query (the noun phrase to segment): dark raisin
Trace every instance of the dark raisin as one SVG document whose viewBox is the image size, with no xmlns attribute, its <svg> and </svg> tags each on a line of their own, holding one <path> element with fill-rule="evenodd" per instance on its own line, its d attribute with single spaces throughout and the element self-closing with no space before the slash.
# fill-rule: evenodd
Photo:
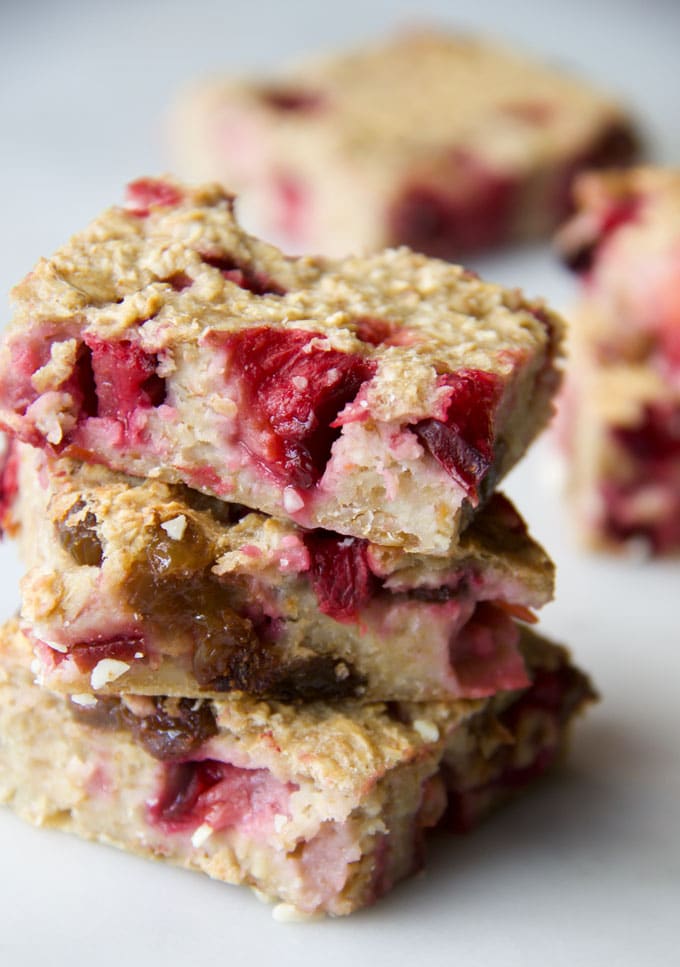
<svg viewBox="0 0 680 967">
<path fill-rule="evenodd" d="M 219 732 L 210 702 L 191 699 L 170 699 L 159 697 L 146 700 L 153 702 L 156 711 L 147 715 L 136 715 L 118 697 L 98 696 L 94 705 L 82 706 L 69 699 L 70 714 L 79 722 L 87 726 L 103 730 L 126 730 L 153 757 L 162 761 L 179 761 L 190 757 L 205 742 Z"/>
<path fill-rule="evenodd" d="M 316 655 L 311 657 L 297 660 L 284 667 L 273 682 L 268 692 L 269 697 L 284 702 L 322 700 L 333 700 L 357 696 L 365 684 L 365 680 L 355 672 L 351 665 L 344 661 L 330 656 Z"/>
<path fill-rule="evenodd" d="M 270 663 L 267 659 L 267 651 L 263 649 L 251 623 L 226 607 L 217 612 L 205 608 L 205 613 L 198 613 L 193 628 L 196 644 L 193 660 L 194 675 L 199 684 L 220 691 L 235 689 L 252 689 L 256 682 L 270 673 Z"/>
<path fill-rule="evenodd" d="M 97 517 L 89 510 L 78 521 L 70 522 L 72 518 L 78 515 L 85 509 L 86 505 L 80 498 L 56 524 L 57 536 L 60 544 L 71 556 L 79 566 L 101 566 L 103 555 L 103 547 L 97 531 Z"/>
<path fill-rule="evenodd" d="M 72 717 L 78 722 L 91 727 L 104 730 L 118 730 L 124 727 L 126 719 L 125 715 L 126 711 L 118 697 L 98 696 L 95 704 L 84 706 L 76 703 L 69 697 L 69 707 Z"/>
<path fill-rule="evenodd" d="M 160 527 L 153 532 L 143 555 L 132 567 L 126 581 L 128 602 L 140 617 L 162 630 L 169 623 L 193 637 L 195 645 L 193 661 L 194 674 L 198 683 L 215 691 L 243 690 L 258 694 L 265 694 L 278 661 L 274 640 L 277 634 L 277 623 L 252 604 L 248 597 L 247 589 L 236 581 L 223 581 L 211 574 L 209 568 L 214 558 L 214 549 L 197 525 L 188 521 L 181 541 L 172 541 Z"/>
<path fill-rule="evenodd" d="M 182 483 L 171 486 L 173 493 L 178 501 L 184 503 L 192 509 L 201 512 L 207 513 L 218 522 L 224 524 L 232 524 L 237 522 L 249 513 L 249 509 L 240 504 L 227 502 L 189 487 Z"/>
<path fill-rule="evenodd" d="M 182 539 L 177 540 L 170 537 L 159 524 L 150 532 L 143 556 L 132 566 L 126 582 L 129 603 L 136 612 L 145 617 L 159 617 L 167 621 L 186 611 L 195 592 L 195 583 L 205 581 L 204 571 L 213 562 L 213 548 L 204 533 L 194 521 L 187 517 Z"/>
<path fill-rule="evenodd" d="M 174 539 L 167 534 L 160 525 L 147 544 L 146 555 L 149 566 L 155 578 L 164 579 L 171 576 L 184 577 L 204 568 L 212 561 L 213 549 L 201 529 L 190 518 L 185 518 L 186 522 L 181 539 Z"/>
<path fill-rule="evenodd" d="M 162 761 L 178 761 L 188 758 L 207 740 L 217 734 L 218 730 L 210 702 L 198 702 L 191 699 L 169 700 L 162 701 L 155 699 L 157 710 L 153 715 L 138 716 L 125 709 L 125 723 L 135 739 L 153 757 Z"/>
</svg>

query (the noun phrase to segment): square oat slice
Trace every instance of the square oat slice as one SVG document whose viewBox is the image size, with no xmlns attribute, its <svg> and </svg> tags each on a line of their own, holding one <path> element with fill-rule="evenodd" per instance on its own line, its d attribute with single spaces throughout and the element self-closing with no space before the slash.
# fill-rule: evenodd
<svg viewBox="0 0 680 967">
<path fill-rule="evenodd" d="M 633 121 L 615 100 L 574 75 L 483 39 L 434 31 L 403 32 L 378 43 L 266 77 L 207 78 L 194 84 L 179 98 L 169 118 L 169 139 L 179 172 L 191 179 L 219 181 L 238 192 L 244 218 L 259 232 L 291 251 L 312 251 L 334 256 L 403 244 L 430 255 L 455 260 L 498 246 L 548 234 L 569 211 L 569 187 L 577 171 L 632 162 L 639 150 Z"/>
<path fill-rule="evenodd" d="M 177 485 L 131 477 L 65 458 L 53 459 L 24 444 L 13 443 L 4 475 L 10 508 L 5 514 L 5 528 L 17 532 L 28 571 L 22 581 L 22 626 L 36 646 L 41 684 L 58 691 L 216 697 L 233 690 L 285 700 L 334 699 L 351 696 L 369 700 L 426 700 L 482 697 L 529 684 L 516 618 L 534 622 L 533 612 L 553 597 L 554 566 L 508 500 L 497 492 L 480 510 L 449 557 L 423 556 L 320 530 L 309 531 Z"/>
<path fill-rule="evenodd" d="M 278 904 L 274 913 L 281 918 L 326 913 L 342 916 L 371 903 L 422 866 L 424 831 L 442 822 L 457 830 L 469 828 L 492 808 L 542 774 L 559 756 L 574 715 L 594 697 L 587 679 L 568 663 L 566 652 L 527 633 L 527 654 L 534 682 L 527 688 L 484 702 L 366 705 L 350 702 L 297 707 L 239 697 L 214 701 L 141 697 L 99 698 L 81 706 L 35 685 L 30 668 L 32 649 L 15 624 L 9 624 L 0 638 L 0 799 L 34 825 L 58 828 L 135 853 L 203 872 L 220 881 L 247 885 Z"/>
<path fill-rule="evenodd" d="M 111 208 L 52 257 L 41 261 L 14 291 L 16 311 L 0 352 L 0 425 L 35 446 L 139 476 L 183 483 L 212 495 L 297 522 L 409 550 L 446 555 L 474 511 L 547 423 L 560 376 L 558 368 L 563 323 L 540 302 L 483 281 L 466 270 L 401 249 L 334 262 L 291 258 L 243 233 L 233 216 L 231 197 L 215 186 L 190 189 L 170 180 L 146 180 L 131 185 L 127 206 Z"/>
</svg>

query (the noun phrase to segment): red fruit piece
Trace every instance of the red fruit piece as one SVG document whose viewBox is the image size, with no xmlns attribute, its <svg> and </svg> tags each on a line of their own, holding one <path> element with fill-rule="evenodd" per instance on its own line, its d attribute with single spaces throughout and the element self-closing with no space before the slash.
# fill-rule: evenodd
<svg viewBox="0 0 680 967">
<path fill-rule="evenodd" d="M 206 822 L 216 831 L 253 821 L 271 818 L 278 812 L 286 815 L 288 799 L 295 786 L 278 781 L 266 769 L 245 769 L 214 760 L 205 760 L 166 765 L 164 787 L 159 798 L 150 806 L 150 818 L 166 832 L 175 832 L 195 828 Z"/>
<path fill-rule="evenodd" d="M 356 320 L 356 334 L 359 339 L 372 345 L 377 346 L 388 341 L 394 333 L 394 324 L 387 320 L 375 317 L 362 317 Z"/>
<path fill-rule="evenodd" d="M 379 581 L 371 571 L 368 563 L 367 542 L 361 539 L 344 537 L 319 529 L 305 535 L 304 541 L 311 560 L 309 575 L 310 581 L 318 599 L 319 609 L 324 613 L 340 621 L 354 620 L 362 607 L 366 605 L 379 589 Z"/>
<path fill-rule="evenodd" d="M 108 342 L 92 337 L 86 337 L 87 345 L 91 353 L 91 364 L 96 392 L 96 415 L 127 421 L 135 409 L 160 405 L 165 399 L 165 381 L 156 374 L 158 362 L 156 355 L 147 353 L 137 345 L 129 341 Z"/>
<path fill-rule="evenodd" d="M 411 184 L 407 184 L 393 206 L 389 216 L 389 234 L 393 244 L 405 244 L 425 254 L 446 259 L 451 259 L 501 243 L 508 233 L 512 204 L 515 197 L 516 180 L 493 170 L 476 158 L 460 150 L 451 155 L 450 162 L 442 165 L 442 170 L 414 178 Z"/>
<path fill-rule="evenodd" d="M 672 554 L 680 549 L 680 493 L 671 491 L 669 486 L 665 484 L 666 498 L 663 515 L 650 520 L 642 519 L 634 508 L 650 478 L 643 476 L 642 469 L 647 466 L 644 464 L 636 478 L 631 483 L 618 483 L 608 482 L 601 485 L 601 499 L 604 510 L 600 525 L 606 539 L 618 545 L 633 539 L 640 539 L 645 543 L 653 554 L 660 555 Z"/>
<path fill-rule="evenodd" d="M 226 254 L 209 254 L 201 255 L 202 261 L 220 270 L 225 278 L 242 288 L 247 290 L 257 295 L 265 295 L 270 294 L 280 296 L 285 295 L 285 289 L 272 280 L 263 273 L 255 271 L 250 267 L 239 263 L 231 256 Z"/>
<path fill-rule="evenodd" d="M 273 223 L 278 231 L 293 244 L 298 243 L 302 245 L 306 235 L 306 225 L 311 204 L 310 193 L 301 178 L 289 172 L 279 171 L 273 176 L 271 185 L 272 197 L 272 210 L 271 215 Z"/>
<path fill-rule="evenodd" d="M 192 278 L 182 271 L 179 271 L 161 280 L 172 286 L 175 291 L 183 291 L 194 283 L 193 282 Z"/>
<path fill-rule="evenodd" d="M 383 345 L 394 346 L 409 346 L 418 338 L 415 333 L 393 321 L 376 317 L 364 316 L 355 319 L 355 333 L 358 339 L 375 346 Z"/>
<path fill-rule="evenodd" d="M 126 197 L 126 208 L 133 214 L 144 218 L 149 215 L 152 207 L 174 207 L 182 201 L 182 195 L 180 191 L 170 184 L 160 179 L 146 178 L 141 178 L 132 182 L 127 186 Z"/>
<path fill-rule="evenodd" d="M 680 458 L 680 407 L 657 405 L 651 405 L 646 407 L 637 425 L 629 427 L 617 426 L 611 429 L 612 438 L 636 461 L 645 463 L 650 477 L 657 476 L 653 469 Z"/>
<path fill-rule="evenodd" d="M 598 251 L 604 242 L 622 226 L 635 220 L 639 213 L 642 203 L 640 198 L 631 196 L 614 202 L 600 215 L 598 226 L 591 237 L 581 240 L 579 244 L 564 253 L 563 260 L 567 267 L 576 273 L 583 274 L 591 270 Z"/>
<path fill-rule="evenodd" d="M 208 759 L 203 761 L 183 763 L 166 767 L 164 787 L 160 796 L 150 807 L 151 819 L 169 833 L 200 825 L 202 818 L 197 809 L 198 802 L 202 794 L 220 782 L 225 764 Z"/>
<path fill-rule="evenodd" d="M 11 520 L 10 513 L 18 492 L 19 451 L 13 440 L 8 440 L 5 451 L 0 458 L 0 538 L 6 528 L 11 528 Z"/>
<path fill-rule="evenodd" d="M 83 416 L 96 416 L 98 411 L 98 402 L 95 379 L 92 363 L 92 352 L 88 345 L 81 344 L 78 350 L 75 365 L 69 379 L 62 385 L 62 390 L 69 393 L 73 399 L 76 412 Z"/>
<path fill-rule="evenodd" d="M 241 422 L 245 446 L 274 474 L 284 482 L 304 490 L 312 487 L 323 474 L 333 443 L 342 431 L 331 426 L 338 413 L 355 398 L 362 384 L 373 376 L 377 365 L 374 361 L 339 351 L 310 345 L 313 339 L 324 339 L 322 334 L 301 330 L 279 330 L 257 326 L 229 336 L 226 341 L 233 371 L 240 376 L 243 394 Z"/>
<path fill-rule="evenodd" d="M 104 641 L 99 641 L 78 643 L 72 646 L 71 652 L 78 670 L 82 673 L 91 671 L 101 660 L 112 659 L 127 662 L 133 662 L 135 654 L 143 653 L 143 639 L 140 633 L 131 633 L 133 634 L 116 636 Z"/>
<path fill-rule="evenodd" d="M 19 414 L 24 414 L 29 406 L 37 399 L 38 393 L 32 382 L 33 375 L 50 360 L 51 343 L 54 336 L 54 330 L 48 325 L 43 330 L 40 326 L 34 335 L 22 336 L 9 341 L 8 347 L 11 351 L 10 364 L 5 366 L 0 385 L 0 397 L 4 405 Z"/>
<path fill-rule="evenodd" d="M 324 99 L 319 93 L 301 88 L 268 87 L 259 90 L 259 99 L 268 107 L 284 113 L 314 113 L 324 106 Z"/>
<path fill-rule="evenodd" d="M 473 615 L 451 643 L 450 660 L 456 676 L 468 697 L 480 697 L 500 691 L 526 687 L 529 683 L 524 661 L 518 648 L 519 628 L 504 610 L 486 602 L 478 604 Z"/>
<path fill-rule="evenodd" d="M 450 389 L 445 420 L 430 418 L 413 425 L 413 429 L 423 444 L 449 475 L 465 488 L 470 496 L 474 494 L 487 472 L 493 460 L 493 424 L 495 411 L 501 395 L 501 384 L 493 374 L 478 370 L 461 370 L 456 373 L 446 374 L 440 377 L 437 383 Z"/>
<path fill-rule="evenodd" d="M 617 121 L 603 130 L 599 138 L 587 149 L 578 154 L 567 162 L 558 178 L 554 201 L 556 222 L 560 220 L 572 210 L 572 184 L 579 172 L 591 169 L 621 167 L 631 164 L 639 154 L 640 145 L 630 129 Z"/>
</svg>

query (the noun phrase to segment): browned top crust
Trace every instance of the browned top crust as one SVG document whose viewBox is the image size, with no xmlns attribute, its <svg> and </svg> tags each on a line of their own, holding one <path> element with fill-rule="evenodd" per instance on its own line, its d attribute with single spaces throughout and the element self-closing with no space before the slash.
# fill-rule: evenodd
<svg viewBox="0 0 680 967">
<path fill-rule="evenodd" d="M 423 413 L 423 403 L 432 397 L 436 375 L 463 366 L 508 376 L 515 353 L 538 354 L 546 348 L 548 322 L 558 342 L 564 324 L 538 300 L 525 300 L 519 291 L 488 283 L 460 267 L 401 249 L 335 261 L 284 256 L 279 250 L 242 232 L 233 215 L 233 197 L 214 184 L 191 189 L 167 177 L 162 181 L 174 203 L 151 202 L 143 215 L 136 206 L 110 208 L 51 257 L 43 260 L 11 293 L 17 308 L 8 338 L 28 324 L 51 323 L 66 333 L 75 326 L 104 339 L 120 340 L 133 334 L 144 349 L 155 352 L 182 343 L 192 343 L 210 331 L 238 331 L 254 324 L 322 332 L 333 348 L 378 360 L 379 368 L 368 402 L 377 419 L 397 419 Z M 357 337 L 358 319 L 382 318 L 414 334 L 410 344 L 372 344 Z M 270 290 L 278 288 L 284 293 L 254 293 L 230 280 L 216 263 L 229 257 L 240 270 L 265 275 Z M 41 388 L 53 384 L 61 359 L 52 359 L 36 378 Z"/>
<path fill-rule="evenodd" d="M 0 421 L 24 440 L 144 476 L 160 475 L 301 523 L 429 553 L 447 553 L 474 508 L 514 464 L 549 418 L 559 373 L 563 323 L 540 302 L 482 280 L 463 268 L 400 249 L 337 261 L 290 257 L 244 233 L 234 219 L 231 196 L 213 184 L 193 189 L 171 180 L 141 180 L 132 185 L 127 208 L 111 207 L 49 259 L 43 259 L 13 292 L 17 308 L 0 354 Z M 301 361 L 313 357 L 308 369 L 330 386 L 344 364 L 353 369 L 354 391 L 328 419 L 330 457 L 320 459 L 318 483 L 301 483 L 301 495 L 294 475 L 278 477 L 266 460 L 273 430 L 248 398 L 249 384 L 238 348 L 259 339 L 294 345 Z M 299 433 L 313 376 L 286 378 L 285 394 L 302 394 L 283 422 Z M 442 430 L 466 440 L 457 423 L 446 429 L 450 404 L 471 426 L 472 444 L 465 443 L 461 459 L 436 437 Z M 127 412 L 119 416 L 116 380 L 131 366 L 137 366 L 126 396 Z M 457 477 L 456 458 L 467 468 Z M 92 375 L 94 353 L 101 368 Z"/>
</svg>

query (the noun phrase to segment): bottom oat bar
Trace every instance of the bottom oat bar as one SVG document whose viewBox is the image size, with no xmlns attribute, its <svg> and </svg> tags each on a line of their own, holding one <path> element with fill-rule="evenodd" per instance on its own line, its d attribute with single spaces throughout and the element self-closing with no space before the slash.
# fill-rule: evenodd
<svg viewBox="0 0 680 967">
<path fill-rule="evenodd" d="M 448 820 L 454 828 L 469 828 L 491 807 L 544 771 L 557 757 L 574 714 L 594 696 L 586 677 L 569 664 L 566 652 L 526 631 L 524 645 L 534 684 L 525 690 L 504 693 L 491 700 L 420 704 L 313 704 L 301 707 L 237 697 L 216 701 L 104 697 L 84 706 L 36 687 L 30 670 L 31 648 L 14 622 L 5 627 L 0 646 L 0 801 L 9 803 L 19 816 L 37 825 L 54 826 L 140 854 L 164 859 L 231 883 L 244 883 L 279 903 L 279 914 L 347 914 L 372 902 L 422 865 L 423 830 Z"/>
</svg>

